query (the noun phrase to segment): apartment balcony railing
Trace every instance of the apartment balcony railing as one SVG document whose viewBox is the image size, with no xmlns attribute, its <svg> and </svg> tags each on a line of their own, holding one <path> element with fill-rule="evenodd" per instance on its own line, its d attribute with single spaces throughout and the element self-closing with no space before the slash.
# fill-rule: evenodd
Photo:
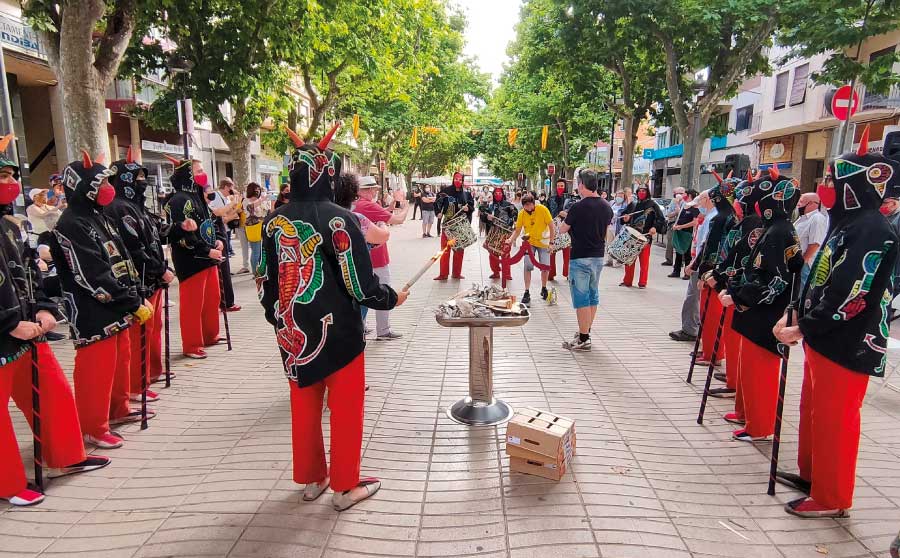
<svg viewBox="0 0 900 558">
<path fill-rule="evenodd" d="M 860 88 L 860 93 L 862 96 L 862 103 L 861 110 L 888 109 L 900 108 L 900 85 L 895 85 L 885 94 L 869 94 L 864 88 Z"/>
</svg>

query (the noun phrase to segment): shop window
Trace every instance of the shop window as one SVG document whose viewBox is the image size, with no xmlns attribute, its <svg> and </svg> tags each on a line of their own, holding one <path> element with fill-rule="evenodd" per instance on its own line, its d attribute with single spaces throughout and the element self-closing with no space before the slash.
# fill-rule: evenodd
<svg viewBox="0 0 900 558">
<path fill-rule="evenodd" d="M 773 109 L 777 110 L 785 108 L 787 99 L 789 76 L 789 72 L 785 71 L 776 76 L 776 83 Z"/>
<path fill-rule="evenodd" d="M 735 130 L 738 132 L 749 130 L 751 126 L 753 118 L 753 113 L 754 105 L 749 105 L 744 107 L 737 109 L 736 114 Z"/>
<path fill-rule="evenodd" d="M 656 149 L 662 149 L 668 147 L 667 136 L 668 138 L 668 132 L 659 132 L 656 137 Z"/>
<path fill-rule="evenodd" d="M 801 104 L 805 102 L 805 98 L 807 86 L 807 82 L 809 73 L 809 63 L 798 66 L 794 71 L 794 77 L 790 94 L 790 105 L 793 106 Z"/>
</svg>

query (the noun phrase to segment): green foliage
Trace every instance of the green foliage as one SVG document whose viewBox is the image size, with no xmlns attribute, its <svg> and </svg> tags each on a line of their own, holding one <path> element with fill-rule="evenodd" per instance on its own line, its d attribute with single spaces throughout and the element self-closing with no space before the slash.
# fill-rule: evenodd
<svg viewBox="0 0 900 558">
<path fill-rule="evenodd" d="M 867 91 L 885 95 L 893 85 L 900 83 L 900 76 L 891 67 L 900 60 L 900 52 L 884 56 L 870 63 L 866 60 L 858 60 L 857 49 L 859 44 L 869 38 L 896 30 L 900 23 L 900 3 L 896 0 L 804 0 L 787 3 L 779 31 L 778 43 L 789 47 L 790 51 L 782 61 L 794 57 L 809 57 L 822 53 L 831 52 L 822 70 L 812 76 L 817 82 L 839 86 L 856 79 L 867 87 Z M 828 14 L 828 17 L 808 17 L 812 14 Z"/>
</svg>

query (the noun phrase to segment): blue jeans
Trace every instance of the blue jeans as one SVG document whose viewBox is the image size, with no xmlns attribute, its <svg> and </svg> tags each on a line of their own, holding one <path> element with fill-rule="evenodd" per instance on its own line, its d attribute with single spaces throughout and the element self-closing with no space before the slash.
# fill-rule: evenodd
<svg viewBox="0 0 900 558">
<path fill-rule="evenodd" d="M 574 259 L 570 260 L 569 273 L 569 282 L 572 302 L 575 309 L 599 305 L 599 281 L 603 266 L 603 257 L 591 257 Z"/>
<path fill-rule="evenodd" d="M 249 242 L 250 254 L 251 272 L 256 273 L 257 268 L 259 264 L 261 256 L 261 241 L 255 242 Z"/>
</svg>

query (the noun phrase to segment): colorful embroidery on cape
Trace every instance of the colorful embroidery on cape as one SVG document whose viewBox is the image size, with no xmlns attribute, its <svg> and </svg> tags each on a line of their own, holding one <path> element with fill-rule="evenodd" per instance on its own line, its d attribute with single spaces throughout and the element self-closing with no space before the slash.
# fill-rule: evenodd
<svg viewBox="0 0 900 558">
<path fill-rule="evenodd" d="M 329 221 L 329 226 L 332 231 L 332 242 L 338 259 L 342 274 L 343 279 L 348 292 L 358 301 L 362 301 L 365 297 L 360 287 L 358 277 L 353 259 L 351 238 L 346 229 L 346 223 L 344 219 L 340 217 L 335 217 Z"/>
<path fill-rule="evenodd" d="M 292 221 L 281 215 L 277 215 L 266 224 L 266 235 L 274 239 L 278 263 L 278 299 L 275 310 L 278 322 L 276 336 L 279 346 L 286 355 L 284 365 L 287 376 L 296 381 L 300 367 L 309 363 L 319 355 L 325 345 L 328 327 L 333 323 L 333 316 L 329 313 L 321 319 L 322 323 L 321 339 L 315 350 L 307 356 L 303 356 L 307 343 L 307 334 L 300 329 L 294 318 L 295 304 L 309 304 L 325 281 L 322 260 L 318 249 L 323 240 L 321 235 L 309 224 L 302 221 Z"/>
<path fill-rule="evenodd" d="M 856 280 L 847 298 L 842 305 L 838 308 L 837 312 L 833 317 L 834 320 L 848 320 L 853 318 L 866 308 L 866 302 L 864 298 L 869 292 L 877 270 L 883 256 L 881 250 L 873 250 L 866 253 L 862 261 L 862 268 L 864 273 L 861 279 Z"/>
</svg>

